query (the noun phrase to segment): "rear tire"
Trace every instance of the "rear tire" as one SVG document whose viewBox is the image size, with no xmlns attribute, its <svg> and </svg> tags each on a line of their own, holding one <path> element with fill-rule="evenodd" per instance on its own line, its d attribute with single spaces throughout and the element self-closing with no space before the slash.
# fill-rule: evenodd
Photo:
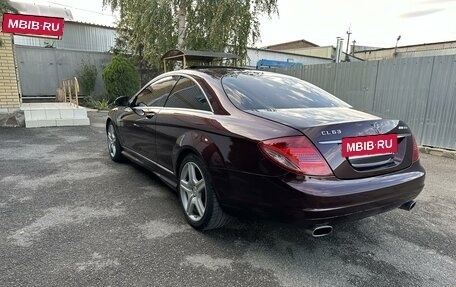
<svg viewBox="0 0 456 287">
<path fill-rule="evenodd" d="M 193 228 L 200 230 L 208 230 L 222 227 L 231 221 L 231 217 L 224 212 L 220 206 L 208 171 L 201 159 L 195 155 L 191 154 L 185 157 L 180 166 L 179 173 L 178 191 L 179 201 L 187 221 Z"/>
<path fill-rule="evenodd" d="M 111 159 L 116 162 L 121 162 L 125 159 L 124 158 L 121 152 L 122 150 L 117 134 L 116 130 L 112 122 L 109 122 L 107 129 L 107 136 L 108 152 Z"/>
</svg>

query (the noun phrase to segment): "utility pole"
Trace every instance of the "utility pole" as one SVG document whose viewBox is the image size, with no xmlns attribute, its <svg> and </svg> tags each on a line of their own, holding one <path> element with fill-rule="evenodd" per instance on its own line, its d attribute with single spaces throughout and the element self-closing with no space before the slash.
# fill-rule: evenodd
<svg viewBox="0 0 456 287">
<path fill-rule="evenodd" d="M 356 40 L 353 40 L 352 43 L 352 51 L 351 52 L 353 57 L 355 54 L 355 52 Z"/>
</svg>

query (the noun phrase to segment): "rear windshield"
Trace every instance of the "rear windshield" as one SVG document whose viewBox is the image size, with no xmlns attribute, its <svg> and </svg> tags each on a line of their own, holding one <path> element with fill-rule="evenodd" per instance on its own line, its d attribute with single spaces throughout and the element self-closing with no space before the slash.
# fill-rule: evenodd
<svg viewBox="0 0 456 287">
<path fill-rule="evenodd" d="M 245 72 L 229 74 L 222 78 L 222 84 L 227 95 L 234 105 L 242 110 L 279 109 L 303 108 L 351 107 L 351 106 L 327 92 L 311 84 L 296 78 L 279 74 L 265 72 L 247 71 Z"/>
</svg>

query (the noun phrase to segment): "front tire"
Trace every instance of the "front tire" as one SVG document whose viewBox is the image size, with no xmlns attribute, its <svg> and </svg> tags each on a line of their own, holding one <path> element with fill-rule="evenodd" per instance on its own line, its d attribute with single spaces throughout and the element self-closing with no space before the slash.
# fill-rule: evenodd
<svg viewBox="0 0 456 287">
<path fill-rule="evenodd" d="M 124 158 L 123 157 L 121 153 L 122 148 L 121 148 L 119 140 L 114 126 L 112 122 L 109 122 L 107 129 L 107 142 L 109 155 L 112 160 L 116 162 L 122 162 Z"/>
<path fill-rule="evenodd" d="M 185 157 L 180 166 L 179 173 L 178 194 L 180 203 L 187 221 L 193 228 L 200 230 L 208 230 L 221 227 L 230 221 L 231 217 L 222 210 L 220 206 L 212 184 L 210 176 L 202 160 L 195 155 L 191 154 Z"/>
</svg>

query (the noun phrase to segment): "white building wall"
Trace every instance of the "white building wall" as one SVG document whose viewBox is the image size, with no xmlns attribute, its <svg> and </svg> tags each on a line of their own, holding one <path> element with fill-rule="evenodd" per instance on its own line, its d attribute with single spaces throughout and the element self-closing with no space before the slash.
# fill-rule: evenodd
<svg viewBox="0 0 456 287">
<path fill-rule="evenodd" d="M 328 63 L 332 63 L 331 59 L 320 58 L 289 53 L 284 52 L 274 51 L 264 49 L 248 48 L 247 52 L 246 67 L 256 67 L 257 62 L 262 59 L 272 60 L 279 61 L 289 61 L 306 65 L 321 64 Z"/>
</svg>

